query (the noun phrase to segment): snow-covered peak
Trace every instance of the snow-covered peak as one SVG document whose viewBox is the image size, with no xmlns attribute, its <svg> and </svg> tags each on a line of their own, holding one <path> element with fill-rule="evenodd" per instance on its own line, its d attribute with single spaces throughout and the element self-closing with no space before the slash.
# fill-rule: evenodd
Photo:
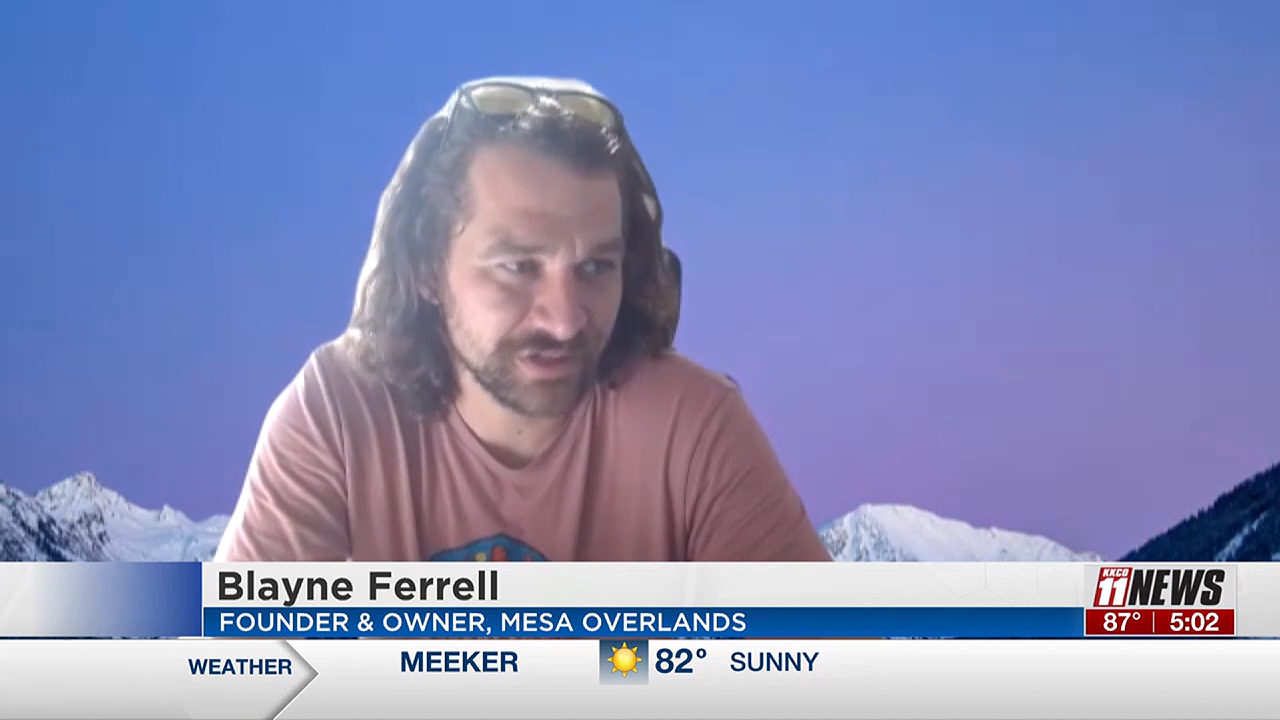
<svg viewBox="0 0 1280 720">
<path fill-rule="evenodd" d="M 62 515 L 72 515 L 95 510 L 122 509 L 132 507 L 130 503 L 114 491 L 102 485 L 94 474 L 87 472 L 80 472 L 38 492 L 34 499 L 48 509 L 56 511 Z"/>
<path fill-rule="evenodd" d="M 76 520 L 86 514 L 100 513 L 107 518 L 122 519 L 129 518 L 139 522 L 155 522 L 165 526 L 178 527 L 191 524 L 191 520 L 184 514 L 167 504 L 158 510 L 145 509 L 135 505 L 115 491 L 101 484 L 93 473 L 82 472 L 55 484 L 37 493 L 34 498 L 50 513 L 63 519 Z"/>
<path fill-rule="evenodd" d="M 228 516 L 220 515 L 194 522 L 179 511 L 167 505 L 158 510 L 145 509 L 132 504 L 120 494 L 103 485 L 90 473 L 79 473 L 30 496 L 0 484 L 0 561 L 191 561 L 211 559 L 228 521 Z"/>
<path fill-rule="evenodd" d="M 835 560 L 843 561 L 893 562 L 898 561 L 947 562 L 995 562 L 1002 561 L 1025 562 L 1093 562 L 1101 559 L 1097 554 L 1074 551 L 1044 537 L 995 528 L 977 528 L 962 521 L 945 518 L 915 507 L 896 504 L 862 505 L 850 513 L 827 524 L 820 529 L 822 540 Z"/>
</svg>

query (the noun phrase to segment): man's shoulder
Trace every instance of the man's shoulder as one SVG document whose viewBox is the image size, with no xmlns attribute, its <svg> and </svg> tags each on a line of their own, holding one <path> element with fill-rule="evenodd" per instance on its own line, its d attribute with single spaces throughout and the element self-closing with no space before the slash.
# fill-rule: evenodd
<svg viewBox="0 0 1280 720">
<path fill-rule="evenodd" d="M 340 336 L 324 342 L 313 349 L 307 357 L 302 370 L 302 376 L 312 376 L 326 386 L 335 383 L 344 384 L 369 382 L 370 378 L 360 370 L 345 336 Z"/>
<path fill-rule="evenodd" d="M 611 390 L 628 405 L 653 405 L 667 407 L 673 404 L 703 406 L 718 404 L 727 396 L 738 391 L 737 383 L 727 375 L 710 369 L 675 351 L 669 351 L 657 356 L 640 358 L 625 369 L 611 385 Z"/>
<path fill-rule="evenodd" d="M 355 405 L 364 407 L 383 406 L 387 409 L 391 408 L 391 395 L 387 384 L 361 365 L 347 337 L 340 336 L 320 344 L 311 352 L 293 382 L 304 395 L 322 396 L 325 403 L 340 411 Z"/>
</svg>

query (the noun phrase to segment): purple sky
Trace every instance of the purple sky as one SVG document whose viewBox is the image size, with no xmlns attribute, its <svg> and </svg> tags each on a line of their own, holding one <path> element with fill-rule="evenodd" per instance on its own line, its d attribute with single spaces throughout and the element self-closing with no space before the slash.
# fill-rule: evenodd
<svg viewBox="0 0 1280 720">
<path fill-rule="evenodd" d="M 669 211 L 668 240 L 684 257 L 687 281 L 681 350 L 740 379 L 819 523 L 865 503 L 905 502 L 970 522 L 1044 534 L 1076 548 L 1121 554 L 1280 458 L 1280 3 L 846 3 L 763 12 L 708 2 L 672 15 L 625 4 L 459 9 L 460 4 L 334 3 L 36 3 L 0 3 L 0 329 L 0 480 L 30 492 L 85 468 L 141 505 L 171 504 L 195 516 L 231 510 L 263 411 L 313 347 L 342 330 L 379 193 L 413 132 L 461 80 L 497 73 L 583 76 L 620 101 Z"/>
</svg>

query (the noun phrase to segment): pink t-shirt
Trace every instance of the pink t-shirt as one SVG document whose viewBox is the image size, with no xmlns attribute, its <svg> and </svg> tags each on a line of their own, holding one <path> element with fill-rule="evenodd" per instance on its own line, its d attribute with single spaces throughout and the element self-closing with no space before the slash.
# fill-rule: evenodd
<svg viewBox="0 0 1280 720">
<path fill-rule="evenodd" d="M 676 354 L 640 361 L 611 385 L 599 384 L 580 404 L 553 445 L 535 461 L 519 469 L 509 469 L 492 458 L 455 411 L 439 421 L 423 421 L 399 410 L 386 385 L 357 371 L 335 342 L 319 348 L 271 407 L 255 450 L 238 505 L 216 556 L 218 561 L 830 561 L 805 510 L 736 385 Z"/>
</svg>

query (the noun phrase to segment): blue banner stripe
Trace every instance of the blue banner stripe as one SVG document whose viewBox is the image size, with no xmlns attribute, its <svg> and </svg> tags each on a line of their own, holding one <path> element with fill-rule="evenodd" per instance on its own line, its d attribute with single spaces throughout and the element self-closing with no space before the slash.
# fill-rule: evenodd
<svg viewBox="0 0 1280 720">
<path fill-rule="evenodd" d="M 528 638 L 663 638 L 837 639 L 854 638 L 1083 638 L 1083 611 L 1080 607 L 861 608 L 504 608 L 465 609 L 375 608 L 220 608 L 204 609 L 206 637 L 283 638 Z"/>
<path fill-rule="evenodd" d="M 4 612 L 0 614 L 0 638 L 144 638 L 199 637 L 202 633 L 202 567 L 196 563 L 19 563 L 8 567 L 11 577 L 21 578 L 6 594 Z"/>
</svg>

